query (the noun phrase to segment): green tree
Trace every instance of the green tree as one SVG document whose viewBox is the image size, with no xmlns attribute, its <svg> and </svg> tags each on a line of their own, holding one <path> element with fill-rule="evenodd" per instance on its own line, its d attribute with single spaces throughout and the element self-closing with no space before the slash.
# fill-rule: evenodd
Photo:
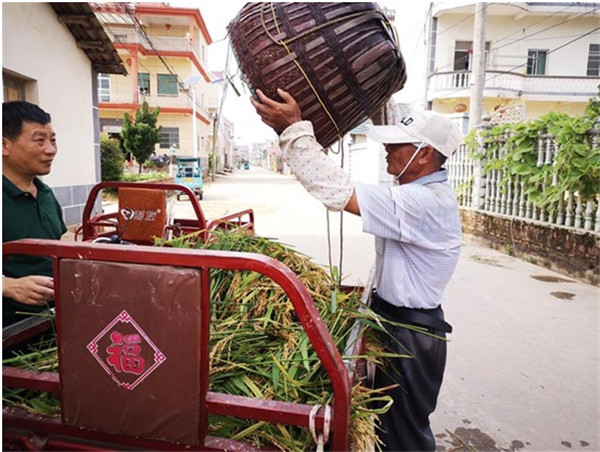
<svg viewBox="0 0 600 452">
<path fill-rule="evenodd" d="M 154 150 L 156 143 L 159 143 L 161 139 L 161 126 L 156 127 L 158 114 L 161 112 L 159 106 L 150 111 L 147 102 L 144 102 L 140 108 L 136 110 L 135 116 L 133 121 L 129 113 L 125 113 L 121 135 L 125 149 L 134 156 L 139 165 L 139 173 L 141 173 L 142 167 Z"/>
<path fill-rule="evenodd" d="M 106 134 L 101 134 L 100 139 L 101 167 L 101 181 L 118 181 L 122 180 L 123 174 L 124 156 L 121 150 L 118 140 L 109 138 Z"/>
</svg>

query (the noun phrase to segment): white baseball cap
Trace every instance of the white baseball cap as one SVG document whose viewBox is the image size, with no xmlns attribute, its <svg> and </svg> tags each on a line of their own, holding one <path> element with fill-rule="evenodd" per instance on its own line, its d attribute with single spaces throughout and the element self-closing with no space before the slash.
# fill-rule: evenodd
<svg viewBox="0 0 600 452">
<path fill-rule="evenodd" d="M 395 125 L 369 126 L 366 131 L 367 137 L 375 141 L 386 144 L 417 143 L 425 143 L 431 146 L 446 157 L 450 157 L 454 153 L 461 143 L 463 138 L 458 125 L 451 121 L 448 117 L 433 111 L 411 111 L 398 118 Z"/>
</svg>

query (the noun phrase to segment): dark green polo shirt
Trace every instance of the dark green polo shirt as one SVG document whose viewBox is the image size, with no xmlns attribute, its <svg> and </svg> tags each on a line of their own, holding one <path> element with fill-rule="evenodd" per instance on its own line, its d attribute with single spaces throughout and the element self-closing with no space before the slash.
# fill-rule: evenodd
<svg viewBox="0 0 600 452">
<path fill-rule="evenodd" d="M 28 193 L 21 190 L 3 176 L 3 194 L 2 215 L 3 219 L 2 238 L 3 243 L 25 238 L 59 239 L 67 230 L 63 220 L 61 208 L 51 189 L 39 179 L 35 177 L 34 182 L 37 188 L 37 197 L 35 198 Z M 52 262 L 50 258 L 33 256 L 13 256 L 3 260 L 2 275 L 14 278 L 31 275 L 39 275 L 52 276 Z M 23 315 L 17 315 L 15 311 L 40 312 L 45 308 L 25 305 L 3 297 L 3 327 L 21 319 Z"/>
</svg>

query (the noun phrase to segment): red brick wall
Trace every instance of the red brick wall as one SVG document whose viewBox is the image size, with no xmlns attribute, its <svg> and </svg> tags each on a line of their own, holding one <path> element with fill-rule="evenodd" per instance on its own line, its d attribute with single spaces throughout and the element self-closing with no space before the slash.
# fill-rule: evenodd
<svg viewBox="0 0 600 452">
<path fill-rule="evenodd" d="M 596 285 L 600 285 L 600 234 L 592 231 L 584 231 L 573 228 L 558 227 L 539 222 L 514 218 L 501 215 L 467 209 L 461 209 L 461 219 L 464 234 L 478 239 L 491 247 L 574 278 Z"/>
</svg>

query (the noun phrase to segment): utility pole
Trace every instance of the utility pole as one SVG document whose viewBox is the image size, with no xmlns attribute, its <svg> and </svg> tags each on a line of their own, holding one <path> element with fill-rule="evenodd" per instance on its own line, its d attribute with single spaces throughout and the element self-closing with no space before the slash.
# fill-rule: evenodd
<svg viewBox="0 0 600 452">
<path fill-rule="evenodd" d="M 485 83 L 485 35 L 486 21 L 487 3 L 477 2 L 475 6 L 474 31 L 471 78 L 471 92 L 469 118 L 469 131 L 481 125 L 481 119 L 483 112 L 483 94 Z"/>
<path fill-rule="evenodd" d="M 184 82 L 184 85 L 191 91 L 192 113 L 192 129 L 193 137 L 192 141 L 193 151 L 193 155 L 196 159 L 199 157 L 198 144 L 198 139 L 197 120 L 196 116 L 197 112 L 196 95 L 196 85 L 200 82 L 202 77 L 199 75 L 189 75 Z"/>
<path fill-rule="evenodd" d="M 424 34 L 424 46 L 425 60 L 424 67 L 425 71 L 424 102 L 423 109 L 430 109 L 430 104 L 428 98 L 430 83 L 430 78 L 434 71 L 434 66 L 433 61 L 434 61 L 437 48 L 437 25 L 434 21 L 433 16 L 433 9 L 434 3 L 430 1 L 426 16 L 426 31 Z"/>
</svg>

